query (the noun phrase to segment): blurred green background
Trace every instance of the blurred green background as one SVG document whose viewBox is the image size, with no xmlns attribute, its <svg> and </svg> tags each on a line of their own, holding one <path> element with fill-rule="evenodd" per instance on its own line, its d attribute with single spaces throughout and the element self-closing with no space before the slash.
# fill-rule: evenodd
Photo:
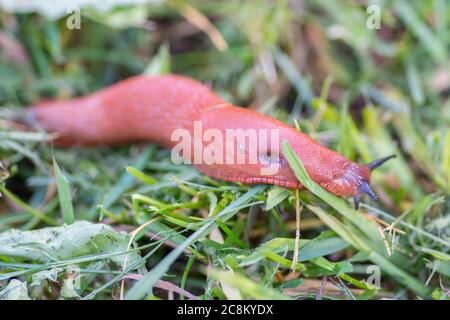
<svg viewBox="0 0 450 320">
<path fill-rule="evenodd" d="M 7 285 L 16 298 L 57 299 L 140 297 L 169 299 L 294 298 L 350 299 L 413 298 L 448 299 L 450 268 L 450 3 L 445 0 L 409 1 L 327 1 L 323 0 L 235 1 L 111 1 L 100 4 L 90 0 L 38 1 L 0 0 L 0 193 L 0 289 Z M 367 201 L 356 214 L 346 199 L 330 198 L 327 193 L 300 191 L 301 218 L 299 260 L 294 272 L 290 269 L 295 249 L 296 192 L 276 187 L 249 187 L 212 180 L 189 167 L 177 167 L 170 162 L 170 152 L 152 145 L 140 144 L 115 148 L 110 147 L 58 149 L 45 142 L 51 137 L 41 132 L 26 132 L 14 120 L 26 107 L 44 99 L 74 97 L 92 92 L 139 73 L 154 74 L 179 73 L 207 83 L 224 98 L 237 105 L 253 108 L 300 128 L 310 136 L 360 164 L 392 153 L 399 156 L 373 173 L 373 185 L 380 198 L 379 204 Z M 381 283 L 367 283 L 369 266 L 380 267 Z M 73 249 L 57 235 L 72 234 L 79 247 Z M 143 225 L 132 238 L 117 231 L 130 232 Z M 113 258 L 128 252 L 128 261 Z M 85 219 L 89 227 L 71 222 Z M 166 256 L 175 247 L 180 248 L 177 254 Z M 0 296 L 12 298 L 4 288 Z M 204 227 L 207 231 L 188 238 Z M 106 229 L 95 227 L 99 221 Z M 48 230 L 48 226 L 65 229 Z"/>
</svg>

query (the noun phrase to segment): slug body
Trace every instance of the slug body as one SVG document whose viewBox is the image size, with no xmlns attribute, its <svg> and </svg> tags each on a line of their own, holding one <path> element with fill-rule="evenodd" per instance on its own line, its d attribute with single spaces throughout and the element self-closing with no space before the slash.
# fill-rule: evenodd
<svg viewBox="0 0 450 320">
<path fill-rule="evenodd" d="M 232 146 L 232 158 L 242 153 L 247 161 L 252 152 L 256 152 L 257 163 L 236 163 L 232 161 L 225 163 L 214 163 L 211 159 L 197 163 L 192 155 L 188 157 L 199 170 L 212 177 L 247 184 L 267 183 L 290 188 L 302 188 L 282 153 L 282 141 L 287 140 L 301 160 L 311 178 L 325 189 L 339 196 L 355 196 L 360 198 L 362 193 L 370 193 L 364 188 L 369 186 L 371 169 L 370 165 L 360 165 L 350 161 L 340 154 L 321 145 L 305 134 L 275 119 L 252 110 L 235 106 L 225 101 L 204 85 L 192 79 L 175 75 L 166 76 L 135 76 L 87 96 L 68 100 L 56 100 L 44 102 L 29 108 L 30 115 L 45 131 L 58 133 L 57 144 L 64 146 L 80 145 L 91 146 L 103 144 L 113 145 L 136 141 L 151 141 L 171 149 L 179 143 L 173 139 L 174 130 L 181 129 L 195 136 L 195 123 L 200 124 L 204 133 L 213 128 L 216 133 L 226 135 L 227 130 L 274 130 L 279 133 L 275 138 L 269 135 L 267 146 L 254 145 L 245 140 Z M 263 174 L 261 169 L 276 163 L 278 169 L 275 174 Z M 227 157 L 230 151 L 223 146 L 223 151 Z M 203 141 L 201 148 L 207 148 L 208 143 Z"/>
</svg>

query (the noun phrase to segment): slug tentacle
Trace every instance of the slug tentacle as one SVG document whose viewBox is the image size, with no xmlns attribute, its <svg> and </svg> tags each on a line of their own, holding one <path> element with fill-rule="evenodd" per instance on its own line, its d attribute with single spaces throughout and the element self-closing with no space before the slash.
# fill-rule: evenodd
<svg viewBox="0 0 450 320">
<path fill-rule="evenodd" d="M 354 197 L 354 205 L 356 210 L 358 209 L 360 201 L 361 201 L 363 194 L 366 194 L 370 196 L 373 200 L 378 201 L 379 199 L 377 195 L 375 193 L 371 188 L 367 180 L 360 180 L 358 184 L 358 192 Z M 391 159 L 396 157 L 396 155 L 392 155 L 378 159 L 374 160 L 365 166 L 372 171 L 374 169 L 380 166 L 387 161 Z"/>
<path fill-rule="evenodd" d="M 363 193 L 369 195 L 373 200 L 378 201 L 378 197 L 374 192 L 366 181 L 363 181 L 359 186 L 360 193 Z"/>
<path fill-rule="evenodd" d="M 359 204 L 361 200 L 363 195 L 366 194 L 370 196 L 374 201 L 378 201 L 379 199 L 366 180 L 361 180 L 358 186 L 358 193 L 354 196 L 353 201 L 354 199 L 354 206 L 356 211 L 359 207 Z"/>
<path fill-rule="evenodd" d="M 387 161 L 391 159 L 396 157 L 395 153 L 394 155 L 392 155 L 378 159 L 375 160 L 366 165 L 370 170 L 372 170 L 380 166 Z"/>
<path fill-rule="evenodd" d="M 360 201 L 361 201 L 362 197 L 362 193 L 358 193 L 360 194 L 355 195 L 353 198 L 355 210 L 358 210 Z"/>
</svg>

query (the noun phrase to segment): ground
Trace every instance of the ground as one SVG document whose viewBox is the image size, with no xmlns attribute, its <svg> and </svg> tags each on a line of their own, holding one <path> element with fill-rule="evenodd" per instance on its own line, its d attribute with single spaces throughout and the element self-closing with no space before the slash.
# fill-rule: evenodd
<svg viewBox="0 0 450 320">
<path fill-rule="evenodd" d="M 450 78 L 449 74 L 450 4 L 446 1 L 300 1 L 155 1 L 145 5 L 133 3 L 102 12 L 88 6 L 66 8 L 77 1 L 61 1 L 61 8 L 41 2 L 31 9 L 12 5 L 0 13 L 0 162 L 0 298 L 65 299 L 108 299 L 131 298 L 164 299 L 381 299 L 448 299 L 450 268 Z M 25 132 L 17 122 L 26 107 L 44 99 L 73 97 L 93 92 L 134 74 L 180 73 L 208 84 L 224 98 L 234 104 L 259 110 L 299 128 L 319 142 L 361 164 L 393 153 L 398 156 L 373 173 L 372 185 L 381 200 L 377 203 L 365 198 L 358 212 L 352 209 L 351 199 L 333 197 L 311 181 L 294 155 L 288 161 L 307 189 L 299 192 L 271 186 L 247 186 L 210 179 L 189 166 L 175 166 L 170 159 L 170 151 L 145 142 L 121 147 L 58 148 L 49 143 L 50 136 L 42 132 Z M 299 215 L 300 239 L 295 241 Z"/>
</svg>

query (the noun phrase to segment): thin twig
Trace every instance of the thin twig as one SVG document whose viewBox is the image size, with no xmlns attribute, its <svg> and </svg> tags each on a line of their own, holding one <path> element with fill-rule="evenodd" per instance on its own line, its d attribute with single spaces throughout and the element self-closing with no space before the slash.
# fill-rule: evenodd
<svg viewBox="0 0 450 320">
<path fill-rule="evenodd" d="M 300 229 L 300 223 L 302 207 L 300 206 L 299 193 L 298 189 L 296 189 L 296 231 L 295 236 L 294 249 L 293 258 L 291 266 L 291 271 L 294 272 L 296 268 L 296 266 L 298 262 L 299 249 Z"/>
<path fill-rule="evenodd" d="M 322 300 L 323 293 L 325 289 L 327 282 L 328 278 L 325 274 L 322 279 L 320 287 L 316 297 L 316 300 Z"/>
</svg>

